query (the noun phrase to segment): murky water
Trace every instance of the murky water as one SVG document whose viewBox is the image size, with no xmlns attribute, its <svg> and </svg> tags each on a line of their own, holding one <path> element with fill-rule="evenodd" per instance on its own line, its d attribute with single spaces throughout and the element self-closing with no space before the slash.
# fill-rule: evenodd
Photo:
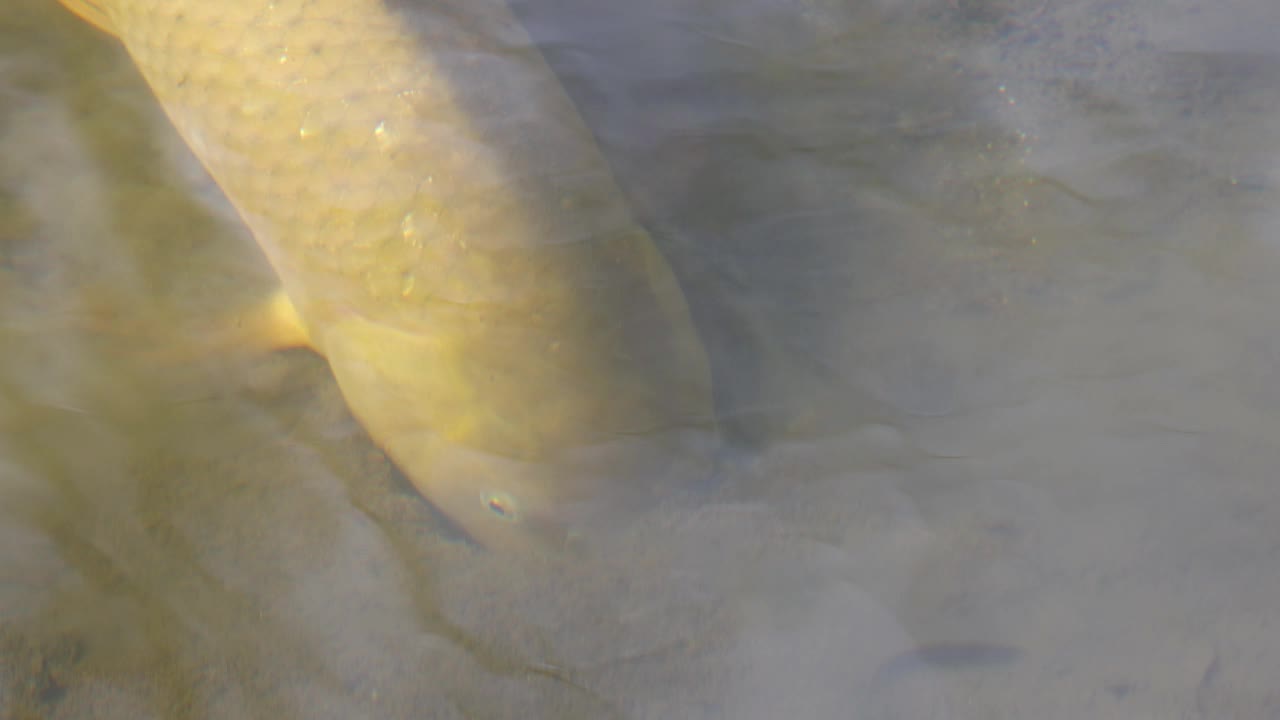
<svg viewBox="0 0 1280 720">
<path fill-rule="evenodd" d="M 1280 17 L 1264 0 L 1219 3 L 1127 1 L 616 3 L 527 0 L 514 6 L 591 124 L 631 200 L 679 274 L 713 364 L 727 451 L 718 481 L 619 522 L 618 532 L 575 556 L 516 560 L 467 545 L 413 491 L 351 418 L 322 360 L 306 352 L 191 354 L 202 334 L 270 289 L 272 277 L 251 239 L 164 120 L 121 48 L 49 1 L 7 0 L 0 36 L 0 717 L 883 718 L 1269 717 L 1280 711 L 1273 670 L 1280 658 L 1280 490 L 1270 473 L 1280 462 L 1279 342 L 1280 58 L 1269 38 Z"/>
</svg>

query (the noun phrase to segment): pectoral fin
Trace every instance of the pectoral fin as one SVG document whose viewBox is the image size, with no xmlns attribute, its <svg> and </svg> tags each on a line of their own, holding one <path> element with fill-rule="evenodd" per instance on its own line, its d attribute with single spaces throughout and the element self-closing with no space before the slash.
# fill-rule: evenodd
<svg viewBox="0 0 1280 720">
<path fill-rule="evenodd" d="M 316 349 L 292 302 L 281 288 L 243 310 L 220 314 L 210 325 L 195 320 L 188 325 L 186 338 L 183 342 L 166 344 L 153 351 L 153 357 L 169 364 L 191 361 L 197 358 L 243 353 L 255 354 L 295 348 Z"/>
<path fill-rule="evenodd" d="M 223 342 L 249 348 L 278 350 L 299 347 L 307 347 L 315 349 L 308 332 L 293 303 L 283 289 L 278 289 L 263 301 L 246 311 L 235 316 L 231 325 L 223 330 Z"/>
<path fill-rule="evenodd" d="M 59 0 L 67 9 L 82 19 L 101 30 L 113 36 L 117 34 L 109 18 L 100 3 L 90 0 Z"/>
</svg>

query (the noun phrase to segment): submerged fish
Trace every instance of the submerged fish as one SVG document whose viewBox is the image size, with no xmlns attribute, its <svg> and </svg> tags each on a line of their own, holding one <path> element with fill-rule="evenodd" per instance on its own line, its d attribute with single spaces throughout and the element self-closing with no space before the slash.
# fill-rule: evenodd
<svg viewBox="0 0 1280 720">
<path fill-rule="evenodd" d="M 588 130 L 550 69 L 502 0 L 450 0 L 414 5 L 381 0 L 62 0 L 73 11 L 120 38 L 174 125 L 242 216 L 280 278 L 282 290 L 265 305 L 261 327 L 272 327 L 279 345 L 308 344 L 327 359 L 350 410 L 425 496 L 484 546 L 515 547 L 561 542 L 577 528 L 597 522 L 601 501 L 645 497 L 670 480 L 709 473 L 715 433 L 708 362 L 679 285 L 646 231 L 634 220 Z"/>
</svg>

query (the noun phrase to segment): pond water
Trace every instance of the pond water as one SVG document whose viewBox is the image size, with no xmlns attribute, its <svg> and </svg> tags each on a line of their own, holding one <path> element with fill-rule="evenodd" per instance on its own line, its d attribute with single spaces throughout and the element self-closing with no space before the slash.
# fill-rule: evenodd
<svg viewBox="0 0 1280 720">
<path fill-rule="evenodd" d="M 1280 483 L 1280 384 L 1280 284 L 1280 56 L 1271 39 L 1280 13 L 1268 0 L 1135 0 L 620 2 L 524 0 L 513 7 L 589 124 L 637 215 L 652 232 L 682 285 L 712 365 L 724 447 L 715 479 L 624 517 L 585 552 L 524 558 L 486 551 L 464 540 L 413 489 L 351 416 L 323 359 L 308 352 L 194 352 L 219 321 L 269 292 L 274 277 L 249 233 L 171 128 L 120 45 L 46 0 L 9 0 L 0 30 L 0 716 L 19 718 L 1079 718 L 1260 718 L 1280 714 Z"/>
</svg>

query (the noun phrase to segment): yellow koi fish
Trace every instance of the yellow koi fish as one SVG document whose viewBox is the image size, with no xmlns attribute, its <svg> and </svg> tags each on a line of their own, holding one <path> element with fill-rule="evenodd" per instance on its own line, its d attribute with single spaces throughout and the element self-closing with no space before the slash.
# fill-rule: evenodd
<svg viewBox="0 0 1280 720">
<path fill-rule="evenodd" d="M 277 345 L 308 345 L 327 359 L 350 410 L 425 496 L 482 545 L 504 548 L 556 545 L 577 529 L 598 522 L 603 500 L 646 498 L 673 479 L 693 479 L 710 471 L 715 432 L 708 361 L 673 273 L 645 230 L 634 220 L 591 135 L 547 64 L 502 0 L 456 0 L 398 5 L 392 0 L 62 0 L 73 11 L 120 38 L 174 125 L 248 225 L 280 279 L 281 291 L 266 304 L 260 326 L 272 328 Z"/>
</svg>

